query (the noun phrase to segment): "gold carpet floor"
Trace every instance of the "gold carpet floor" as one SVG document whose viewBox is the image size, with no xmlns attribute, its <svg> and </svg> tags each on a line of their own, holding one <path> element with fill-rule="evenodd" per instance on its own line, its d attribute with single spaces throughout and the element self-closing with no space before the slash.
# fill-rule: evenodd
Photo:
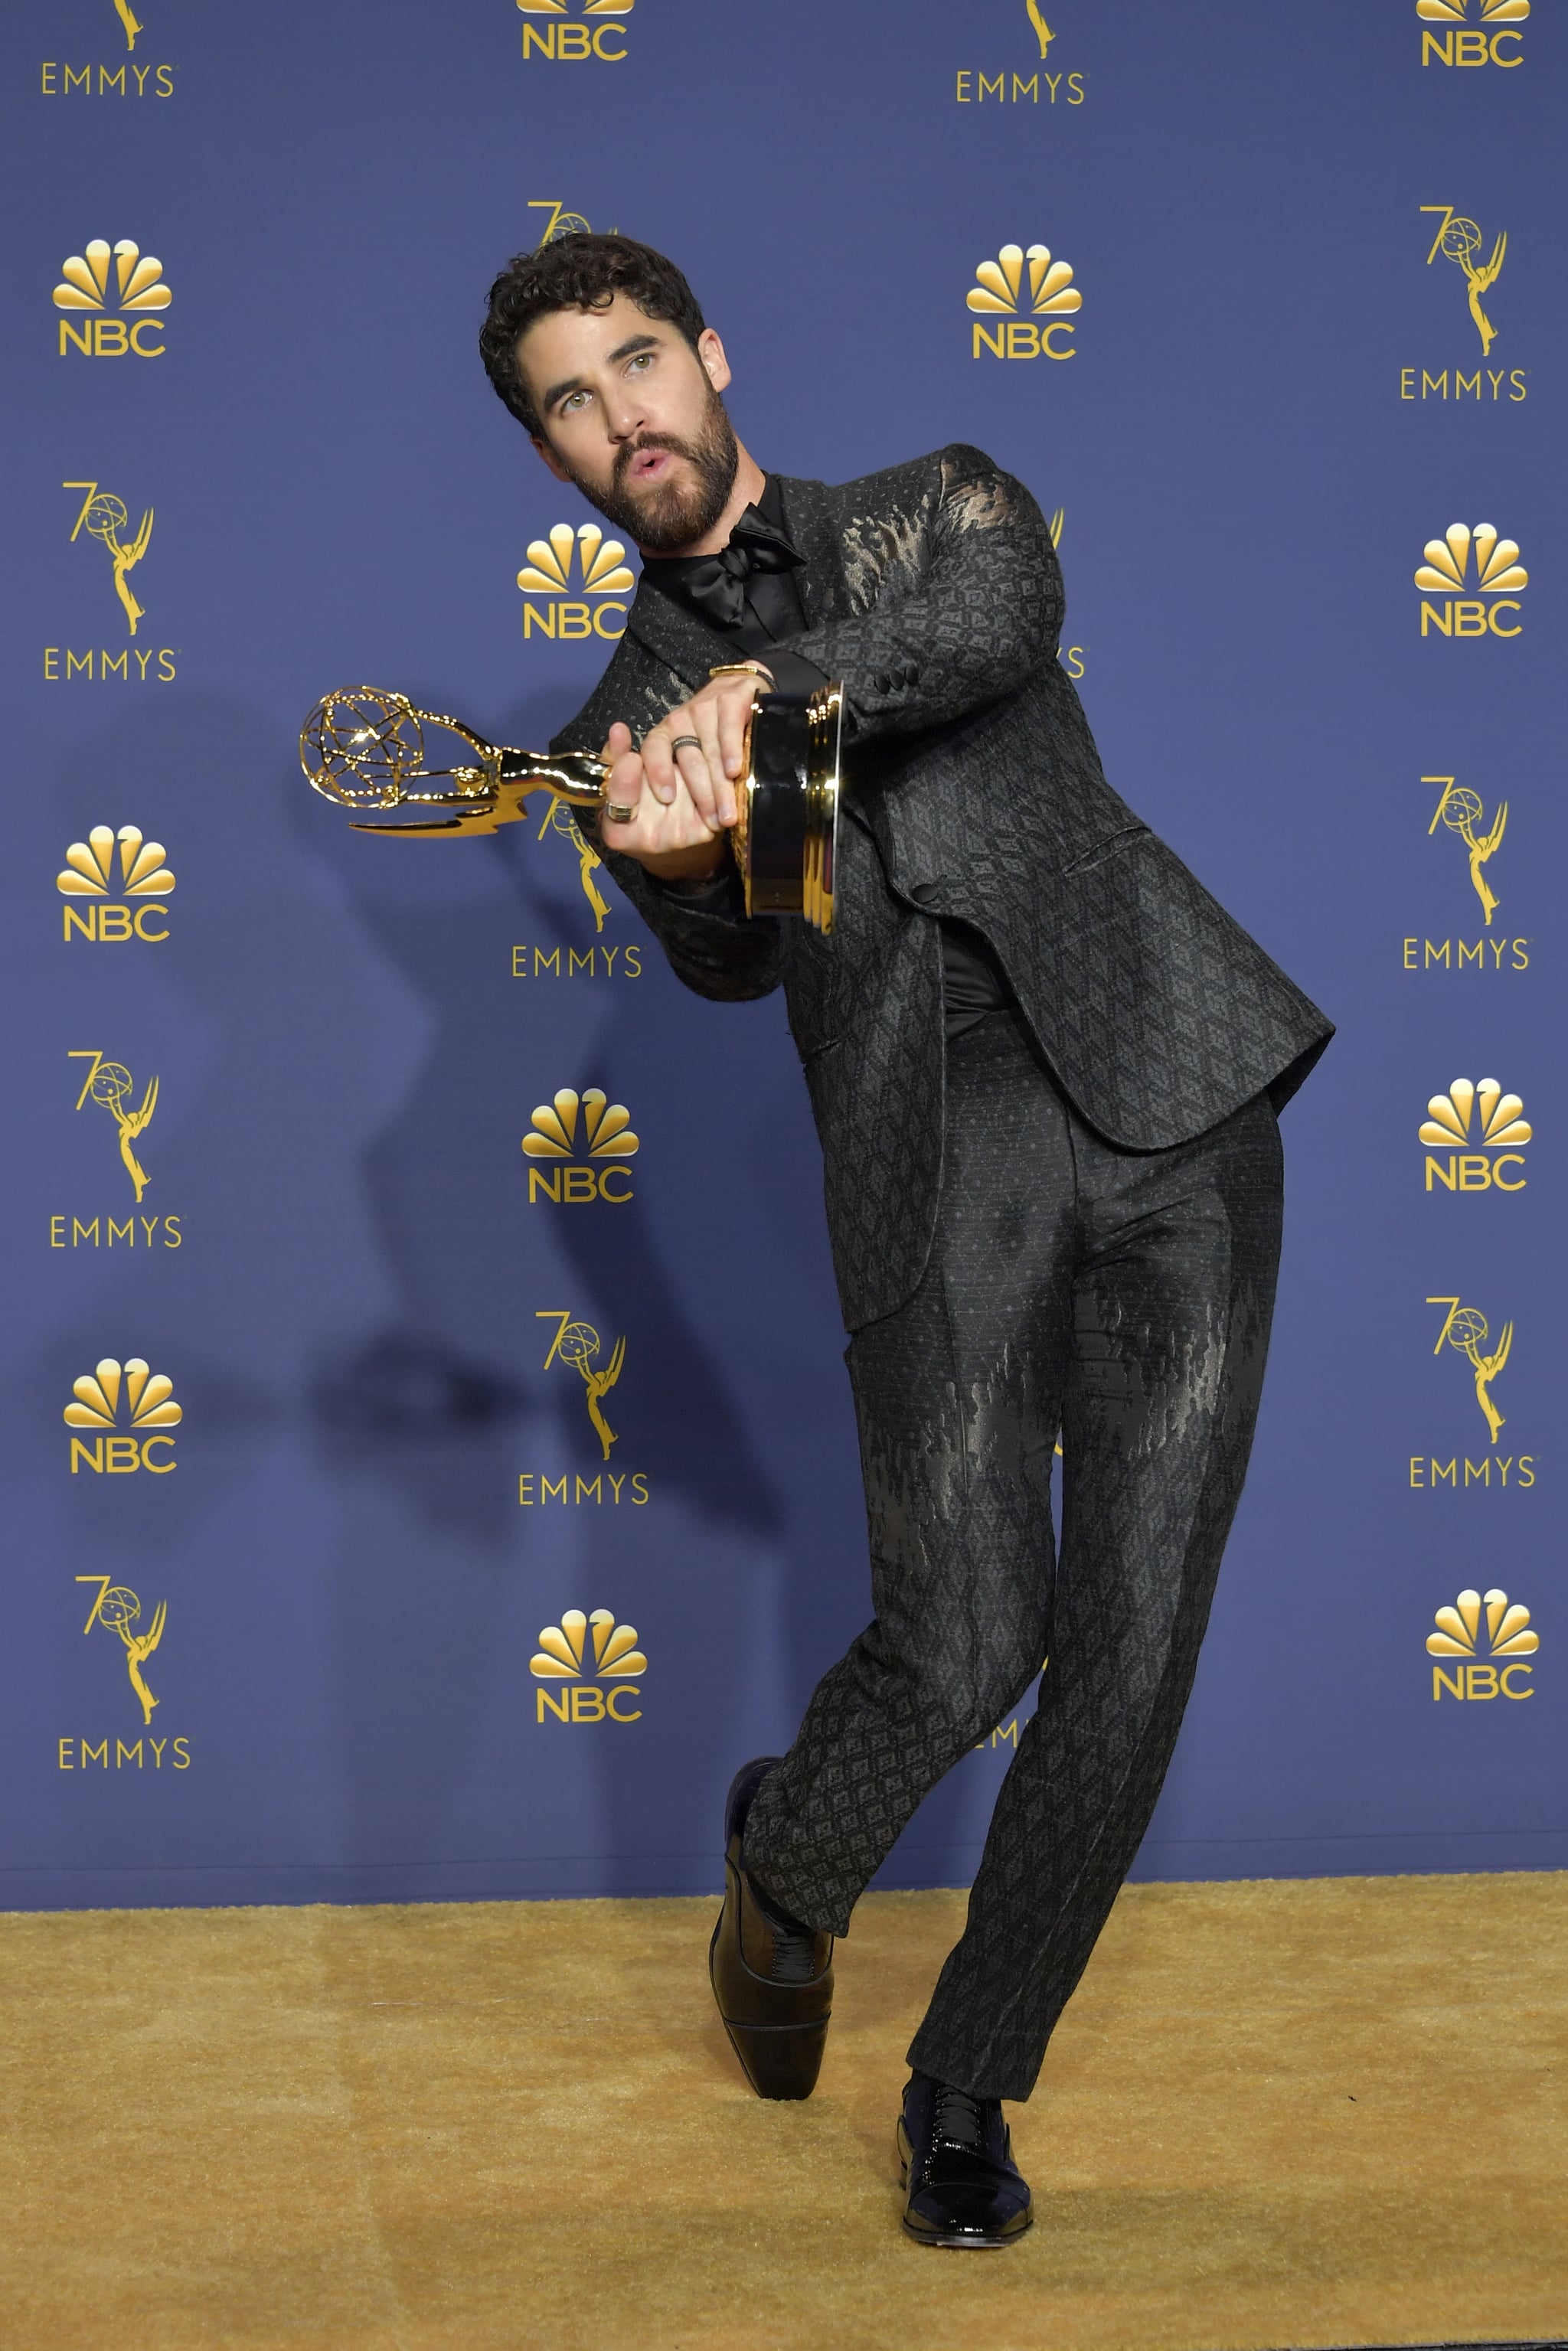
<svg viewBox="0 0 1568 2351">
<path fill-rule="evenodd" d="M 806 2105 L 762 2105 L 745 2087 L 711 2013 L 704 1965 L 714 1902 L 681 1900 L 13 1915 L 0 1918 L 5 2030 L 0 2096 L 0 2339 L 9 2351 L 312 2347 L 339 2351 L 1223 2351 L 1568 2335 L 1568 1875 L 1512 1875 L 1128 1888 L 1026 2107 L 1012 2111 L 1017 2150 L 1036 2193 L 1037 2227 L 1017 2248 L 970 2255 L 915 2247 L 901 2237 L 892 2140 L 904 2047 L 964 1907 L 959 1894 L 871 1896 L 841 1953 L 838 2007 L 819 2094 Z"/>
</svg>

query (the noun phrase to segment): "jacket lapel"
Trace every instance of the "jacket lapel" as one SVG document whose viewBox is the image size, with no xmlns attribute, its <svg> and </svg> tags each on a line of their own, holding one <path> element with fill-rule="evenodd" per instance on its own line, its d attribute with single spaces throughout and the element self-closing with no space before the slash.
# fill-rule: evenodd
<svg viewBox="0 0 1568 2351">
<path fill-rule="evenodd" d="M 841 550 L 840 535 L 828 486 L 818 481 L 779 477 L 779 486 L 789 537 L 805 560 L 797 577 L 810 628 L 848 612 L 849 599 Z"/>
</svg>

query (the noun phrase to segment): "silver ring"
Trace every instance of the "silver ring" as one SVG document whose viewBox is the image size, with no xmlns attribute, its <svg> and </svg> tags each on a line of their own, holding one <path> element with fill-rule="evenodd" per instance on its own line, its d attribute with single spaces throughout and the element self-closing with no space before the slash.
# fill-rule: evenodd
<svg viewBox="0 0 1568 2351">
<path fill-rule="evenodd" d="M 633 821 L 636 811 L 634 807 L 619 805 L 606 801 L 603 811 L 606 820 L 621 826 Z"/>
<path fill-rule="evenodd" d="M 702 751 L 704 747 L 700 738 L 694 734 L 689 733 L 672 738 L 670 747 L 673 754 L 681 748 L 689 746 Z"/>
</svg>

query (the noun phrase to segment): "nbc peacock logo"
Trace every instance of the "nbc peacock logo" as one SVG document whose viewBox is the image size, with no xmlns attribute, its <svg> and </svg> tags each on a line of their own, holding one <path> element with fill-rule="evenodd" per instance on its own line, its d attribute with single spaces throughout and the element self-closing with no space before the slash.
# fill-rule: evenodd
<svg viewBox="0 0 1568 2351">
<path fill-rule="evenodd" d="M 69 256 L 63 264 L 61 282 L 54 288 L 53 302 L 59 313 L 59 354 L 66 357 L 71 350 L 89 358 L 132 355 L 146 359 L 164 355 L 165 343 L 152 339 L 162 331 L 158 321 L 172 302 L 172 292 L 162 277 L 162 263 L 126 238 L 110 246 L 105 239 L 93 239 L 80 255 Z"/>
<path fill-rule="evenodd" d="M 106 825 L 94 826 L 84 840 L 70 843 L 65 853 L 65 866 L 57 876 L 57 890 L 68 901 L 63 910 L 63 937 L 68 945 L 76 935 L 96 943 L 162 943 L 169 937 L 164 902 L 176 887 L 176 877 L 166 862 L 167 853 L 162 843 L 146 838 L 138 827 L 127 824 L 115 831 Z"/>
<path fill-rule="evenodd" d="M 1520 1094 L 1505 1092 L 1496 1078 L 1485 1077 L 1476 1083 L 1463 1077 L 1454 1080 L 1447 1092 L 1429 1099 L 1427 1118 L 1417 1128 L 1418 1140 L 1428 1148 L 1425 1167 L 1425 1189 L 1429 1193 L 1438 1186 L 1450 1192 L 1521 1191 L 1526 1186 L 1522 1147 L 1532 1141 L 1533 1128 L 1522 1115 L 1524 1105 Z"/>
<path fill-rule="evenodd" d="M 173 1382 L 165 1374 L 152 1373 L 145 1360 L 132 1356 L 123 1363 L 108 1357 L 73 1383 L 73 1401 L 64 1407 L 63 1419 L 69 1429 L 89 1432 L 87 1437 L 71 1436 L 69 1467 L 73 1477 L 82 1468 L 99 1474 L 128 1474 L 142 1469 L 164 1475 L 175 1468 L 171 1431 L 183 1421 L 183 1408 L 173 1396 Z"/>
<path fill-rule="evenodd" d="M 631 15 L 637 0 L 516 0 L 525 20 L 522 32 L 522 55 L 525 61 L 536 57 L 552 62 L 622 62 L 628 56 L 625 21 Z"/>
<path fill-rule="evenodd" d="M 540 1685 L 536 1693 L 536 1722 L 542 1725 L 549 1716 L 564 1723 L 578 1724 L 609 1721 L 623 1724 L 642 1719 L 642 1708 L 626 1703 L 643 1695 L 632 1682 L 648 1672 L 648 1660 L 639 1647 L 636 1628 L 616 1622 L 612 1611 L 601 1607 L 587 1614 L 577 1608 L 564 1612 L 559 1625 L 547 1625 L 538 1635 L 538 1648 L 530 1661 L 530 1673 Z M 543 1684 L 565 1685 L 556 1696 Z"/>
<path fill-rule="evenodd" d="M 1460 1592 L 1454 1605 L 1438 1607 L 1435 1617 L 1436 1630 L 1427 1636 L 1425 1647 L 1434 1659 L 1448 1661 L 1432 1667 L 1432 1696 L 1435 1703 L 1446 1697 L 1470 1701 L 1493 1699 L 1500 1695 L 1518 1701 L 1534 1696 L 1534 1687 L 1522 1686 L 1532 1679 L 1533 1667 L 1521 1661 L 1539 1653 L 1540 1636 L 1531 1626 L 1531 1611 L 1495 1587 L 1483 1595 L 1471 1588 Z"/>
<path fill-rule="evenodd" d="M 1075 356 L 1073 319 L 1082 307 L 1082 294 L 1073 284 L 1073 268 L 1042 244 L 1032 245 L 1026 250 L 1011 243 L 1002 246 L 996 259 L 984 259 L 976 269 L 976 283 L 967 295 L 967 307 L 977 317 L 972 331 L 972 356 L 978 360 L 983 351 L 999 359 L 1020 360 L 1042 357 L 1062 361 Z M 980 322 L 988 318 L 998 321 L 993 329 Z"/>
<path fill-rule="evenodd" d="M 554 526 L 547 537 L 528 543 L 527 563 L 517 574 L 517 585 L 523 593 L 523 636 L 528 643 L 536 632 L 553 641 L 580 641 L 594 636 L 614 642 L 624 633 L 628 607 L 623 598 L 635 588 L 635 576 L 625 563 L 626 549 L 621 541 L 606 538 L 597 524 L 586 522 L 575 530 L 568 522 Z M 549 600 L 539 606 L 531 601 L 535 596 Z"/>
<path fill-rule="evenodd" d="M 641 1140 L 631 1129 L 631 1114 L 624 1105 L 610 1102 L 602 1089 L 591 1088 L 581 1094 L 567 1088 L 557 1092 L 550 1102 L 535 1108 L 520 1149 L 531 1163 L 528 1172 L 528 1205 L 546 1199 L 558 1204 L 582 1205 L 597 1200 L 621 1206 L 633 1196 L 625 1163 L 639 1153 Z"/>
<path fill-rule="evenodd" d="M 1425 639 L 1431 631 L 1445 638 L 1518 637 L 1522 623 L 1513 619 L 1505 626 L 1500 616 L 1521 612 L 1518 592 L 1529 587 L 1529 574 L 1519 561 L 1521 550 L 1518 542 L 1500 536 L 1493 524 L 1482 522 L 1472 528 L 1458 521 L 1450 525 L 1442 538 L 1428 541 L 1413 580 L 1418 589 L 1445 597 L 1440 607 L 1423 599 L 1420 610 L 1420 634 Z M 1479 591 L 1468 599 L 1452 593 L 1469 586 Z"/>
<path fill-rule="evenodd" d="M 1523 63 L 1521 27 L 1531 15 L 1531 0 L 1416 0 L 1416 14 L 1422 26 L 1421 63 L 1424 68 L 1434 64 L 1452 68 L 1481 68 L 1490 64 L 1505 68 L 1515 68 Z"/>
</svg>

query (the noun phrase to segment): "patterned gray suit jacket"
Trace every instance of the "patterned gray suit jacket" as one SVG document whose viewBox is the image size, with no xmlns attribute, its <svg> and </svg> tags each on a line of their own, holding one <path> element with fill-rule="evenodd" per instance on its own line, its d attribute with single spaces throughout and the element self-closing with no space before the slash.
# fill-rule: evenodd
<svg viewBox="0 0 1568 2351">
<path fill-rule="evenodd" d="M 895 1311 L 920 1281 L 935 1226 L 943 1154 L 944 1032 L 939 914 L 970 923 L 989 941 L 1061 1084 L 1086 1120 L 1114 1144 L 1141 1151 L 1169 1146 L 1207 1130 L 1265 1088 L 1281 1104 L 1323 1050 L 1333 1027 L 1109 787 L 1072 684 L 1056 659 L 1064 598 L 1054 546 L 1030 493 L 975 448 L 960 444 L 839 487 L 800 479 L 779 483 L 809 625 L 790 647 L 845 686 L 845 749 L 834 928 L 826 939 L 800 921 L 746 920 L 737 887 L 693 902 L 657 883 L 633 861 L 610 853 L 605 862 L 656 933 L 677 976 L 705 997 L 737 1001 L 783 987 L 823 1146 L 830 1231 L 845 1322 L 852 1331 Z M 707 678 L 716 639 L 682 607 L 644 583 L 603 679 L 553 748 L 598 748 L 617 718 L 640 735 Z"/>
</svg>

